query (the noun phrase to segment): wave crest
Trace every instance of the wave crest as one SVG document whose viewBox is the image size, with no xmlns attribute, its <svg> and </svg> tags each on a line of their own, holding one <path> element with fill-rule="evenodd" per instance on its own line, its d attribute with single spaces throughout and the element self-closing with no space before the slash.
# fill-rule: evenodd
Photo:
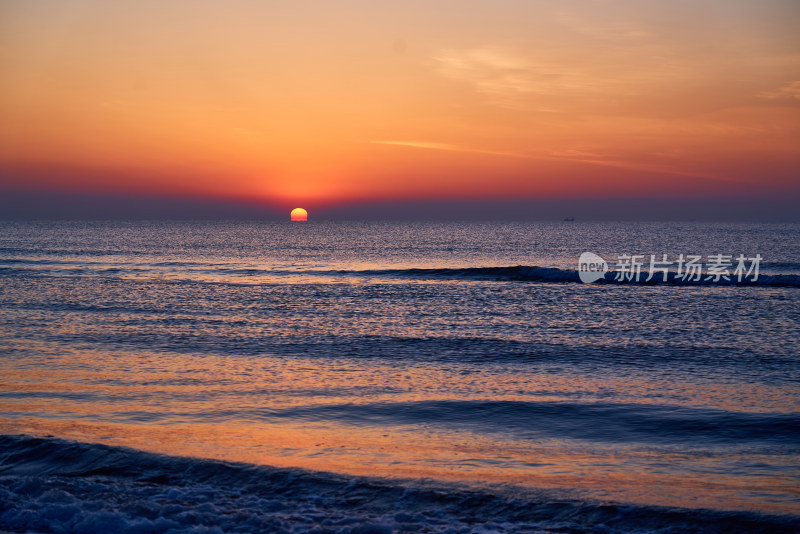
<svg viewBox="0 0 800 534">
<path fill-rule="evenodd" d="M 0 436 L 0 528 L 19 531 L 76 532 L 270 532 L 281 533 L 314 531 L 338 534 L 409 532 L 580 532 L 600 530 L 604 532 L 664 532 L 705 531 L 786 533 L 800 531 L 800 517 L 741 512 L 729 512 L 583 502 L 539 491 L 524 493 L 506 487 L 495 492 L 463 486 L 370 479 L 226 462 L 165 456 L 125 448 L 25 436 Z"/>
<path fill-rule="evenodd" d="M 518 265 L 514 266 L 455 268 L 421 268 L 351 271 L 337 271 L 344 274 L 430 279 L 451 279 L 537 282 L 544 283 L 580 283 L 579 271 L 575 270 L 535 266 Z M 734 279 L 717 281 L 707 280 L 703 277 L 698 281 L 680 280 L 674 272 L 669 272 L 666 282 L 659 275 L 648 282 L 644 272 L 638 281 L 615 280 L 614 271 L 610 271 L 605 278 L 598 280 L 595 284 L 644 285 L 655 285 L 708 286 L 712 285 L 800 287 L 800 275 L 782 274 L 760 274 L 756 282 L 744 279 L 740 282 Z"/>
</svg>

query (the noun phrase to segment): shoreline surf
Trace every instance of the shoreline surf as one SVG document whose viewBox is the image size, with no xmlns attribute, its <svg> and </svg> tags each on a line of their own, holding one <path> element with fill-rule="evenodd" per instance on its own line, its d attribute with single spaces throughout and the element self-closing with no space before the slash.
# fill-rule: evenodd
<svg viewBox="0 0 800 534">
<path fill-rule="evenodd" d="M 433 481 L 382 479 L 156 454 L 123 447 L 23 435 L 0 435 L 0 527 L 17 531 L 84 532 L 117 531 L 154 532 L 254 532 L 268 530 L 274 532 L 314 531 L 335 533 L 444 532 L 632 532 L 671 532 L 712 529 L 728 532 L 793 532 L 800 528 L 800 516 L 632 505 L 627 503 L 582 501 L 545 491 L 538 492 L 505 486 L 494 490 Z"/>
</svg>

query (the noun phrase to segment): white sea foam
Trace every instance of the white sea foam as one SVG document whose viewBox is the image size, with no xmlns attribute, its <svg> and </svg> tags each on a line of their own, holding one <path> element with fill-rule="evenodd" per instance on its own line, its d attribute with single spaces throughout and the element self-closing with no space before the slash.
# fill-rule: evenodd
<svg viewBox="0 0 800 534">
<path fill-rule="evenodd" d="M 515 494 L 510 487 L 493 492 L 466 487 L 392 482 L 379 480 L 157 455 L 121 448 L 23 436 L 0 436 L 0 528 L 21 531 L 64 533 L 184 533 L 263 532 L 285 533 L 380 534 L 407 532 L 451 533 L 534 532 L 672 532 L 715 529 L 730 532 L 790 532 L 800 528 L 800 517 L 632 506 L 573 501 L 541 493 Z"/>
</svg>

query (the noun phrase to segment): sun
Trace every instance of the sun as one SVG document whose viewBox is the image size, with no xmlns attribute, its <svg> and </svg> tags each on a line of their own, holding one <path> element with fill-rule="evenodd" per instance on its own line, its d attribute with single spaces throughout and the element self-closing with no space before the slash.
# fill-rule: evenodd
<svg viewBox="0 0 800 534">
<path fill-rule="evenodd" d="M 291 211 L 290 218 L 291 221 L 307 221 L 308 215 L 307 211 L 302 208 L 296 208 Z"/>
</svg>

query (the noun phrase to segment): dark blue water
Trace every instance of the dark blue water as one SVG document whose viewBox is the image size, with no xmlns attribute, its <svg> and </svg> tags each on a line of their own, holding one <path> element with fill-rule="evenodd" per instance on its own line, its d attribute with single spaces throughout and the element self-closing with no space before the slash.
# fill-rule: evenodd
<svg viewBox="0 0 800 534">
<path fill-rule="evenodd" d="M 243 510 L 242 530 L 307 530 L 317 523 L 339 532 L 359 526 L 410 531 L 460 529 L 547 531 L 605 528 L 610 531 L 707 528 L 751 530 L 795 527 L 800 508 L 800 225 L 545 223 L 518 224 L 198 223 L 4 223 L 0 229 L 0 423 L 4 435 L 0 462 L 1 526 L 18 529 L 36 519 L 34 530 L 104 530 L 81 522 L 95 516 L 156 531 L 190 527 L 174 514 L 193 514 L 199 524 L 231 530 L 234 510 Z M 614 281 L 615 260 L 624 255 L 663 256 L 675 259 L 680 255 L 761 257 L 758 279 L 686 281 L 673 265 L 665 281 Z M 612 272 L 600 283 L 581 284 L 577 259 L 587 250 L 606 258 Z M 106 504 L 115 490 L 138 495 L 130 507 Z M 151 455 L 136 450 L 241 463 L 232 465 Z M 270 484 L 273 476 L 301 478 L 308 485 Z M 296 503 L 285 497 L 295 490 L 305 497 Z M 40 442 L 24 436 L 53 436 Z M 355 513 L 342 503 L 358 502 Z"/>
</svg>

